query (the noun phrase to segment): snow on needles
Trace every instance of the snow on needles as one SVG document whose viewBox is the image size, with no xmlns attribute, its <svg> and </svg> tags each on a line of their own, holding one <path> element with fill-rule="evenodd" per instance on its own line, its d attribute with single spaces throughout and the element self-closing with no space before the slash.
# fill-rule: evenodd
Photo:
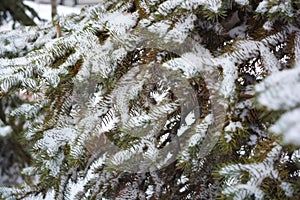
<svg viewBox="0 0 300 200">
<path fill-rule="evenodd" d="M 293 110 L 282 115 L 278 121 L 273 125 L 270 127 L 270 131 L 271 131 L 278 135 L 279 134 L 284 133 L 283 138 L 283 142 L 287 143 L 291 143 L 300 146 L 300 125 L 299 121 L 300 117 L 300 108 L 296 108 L 298 109 Z"/>
<path fill-rule="evenodd" d="M 208 3 L 206 5 L 205 3 L 205 8 L 214 12 L 214 13 L 218 13 L 218 11 L 222 6 L 222 1 L 220 0 L 211 0 L 206 2 Z"/>
<path fill-rule="evenodd" d="M 248 5 L 249 3 L 249 1 L 247 0 L 235 0 L 235 2 L 239 4 L 245 6 L 243 5 Z"/>
<path fill-rule="evenodd" d="M 247 164 L 235 164 L 223 167 L 219 172 L 224 175 L 227 176 L 231 175 L 235 173 L 235 177 L 236 181 L 232 183 L 221 192 L 226 195 L 232 194 L 234 199 L 244 199 L 248 196 L 251 195 L 255 196 L 255 199 L 264 199 L 264 191 L 259 187 L 263 182 L 265 178 L 270 177 L 273 179 L 281 182 L 281 187 L 284 191 L 287 196 L 291 196 L 293 193 L 293 189 L 289 183 L 282 181 L 279 175 L 279 171 L 274 167 L 274 158 L 278 158 L 280 154 L 282 147 L 277 144 L 278 143 L 273 143 L 274 147 L 268 153 L 266 158 L 262 162 Z M 247 182 L 241 179 L 243 172 L 247 172 L 249 178 Z"/>
<path fill-rule="evenodd" d="M 263 81 L 257 85 L 256 85 L 255 89 L 258 94 L 258 102 L 265 107 L 270 110 L 277 110 L 279 111 L 286 110 L 287 112 L 283 114 L 275 124 L 270 127 L 270 131 L 276 134 L 283 134 L 283 141 L 286 143 L 291 143 L 296 145 L 300 145 L 300 126 L 299 122 L 300 116 L 300 92 L 300 72 L 299 53 L 299 49 L 295 48 L 295 58 L 296 56 L 295 68 L 282 71 L 276 72 L 272 74 Z M 295 42 L 297 47 L 299 44 L 299 35 Z"/>
<path fill-rule="evenodd" d="M 258 102 L 263 105 L 272 110 L 289 109 L 293 108 L 300 104 L 300 92 L 299 94 L 300 88 L 300 67 L 291 69 L 272 74 L 268 77 L 262 82 L 255 87 L 256 90 L 259 94 L 258 98 Z"/>
</svg>

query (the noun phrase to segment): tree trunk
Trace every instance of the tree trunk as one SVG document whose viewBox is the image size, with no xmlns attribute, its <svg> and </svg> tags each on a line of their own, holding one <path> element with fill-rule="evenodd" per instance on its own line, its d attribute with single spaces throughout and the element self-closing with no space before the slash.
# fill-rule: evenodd
<svg viewBox="0 0 300 200">
<path fill-rule="evenodd" d="M 51 0 L 51 12 L 52 20 L 57 14 L 57 0 Z"/>
</svg>

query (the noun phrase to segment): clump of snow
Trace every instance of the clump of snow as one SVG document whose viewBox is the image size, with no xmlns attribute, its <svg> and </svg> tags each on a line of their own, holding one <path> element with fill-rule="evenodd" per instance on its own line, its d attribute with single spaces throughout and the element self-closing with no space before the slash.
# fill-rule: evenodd
<svg viewBox="0 0 300 200">
<path fill-rule="evenodd" d="M 55 159 L 48 159 L 50 160 L 45 159 L 44 162 L 46 168 L 50 170 L 49 175 L 53 177 L 57 177 L 60 171 L 60 167 L 62 164 L 65 157 L 64 153 L 63 152 L 59 152 L 61 153 L 57 154 Z"/>
<path fill-rule="evenodd" d="M 294 144 L 300 146 L 300 125 L 299 121 L 300 117 L 300 108 L 296 108 L 298 109 L 295 109 L 282 115 L 278 121 L 275 124 L 270 127 L 270 131 L 271 131 L 278 135 L 279 134 L 283 134 L 283 140 L 285 143 L 289 143 Z"/>
<path fill-rule="evenodd" d="M 258 98 L 258 102 L 263 105 L 272 110 L 288 109 L 293 108 L 298 105 L 299 105 L 300 101 L 300 93 L 297 91 L 300 91 L 300 68 L 291 69 L 282 71 L 274 73 L 269 76 L 263 81 L 260 84 L 256 85 L 255 89 L 259 94 Z"/>
<path fill-rule="evenodd" d="M 234 132 L 238 129 L 243 129 L 243 127 L 241 123 L 242 122 L 232 122 L 232 121 L 225 127 L 224 131 L 225 129 L 225 132 Z"/>
<path fill-rule="evenodd" d="M 273 22 L 271 21 L 266 21 L 263 26 L 264 29 L 268 31 L 271 31 L 273 26 Z"/>
<path fill-rule="evenodd" d="M 249 3 L 249 1 L 247 0 L 235 0 L 235 2 L 243 6 L 250 4 Z"/>
<path fill-rule="evenodd" d="M 44 134 L 44 137 L 38 141 L 37 142 L 34 147 L 36 149 L 40 149 L 46 150 L 49 156 L 55 156 L 57 152 L 58 152 L 60 147 L 66 144 L 72 144 L 75 139 L 77 135 L 77 134 L 73 129 L 69 128 L 62 128 L 62 129 L 46 131 Z"/>
<path fill-rule="evenodd" d="M 288 197 L 292 197 L 293 195 L 293 189 L 292 184 L 286 182 L 282 182 L 280 185 L 280 188 L 284 191 L 286 196 Z"/>
<path fill-rule="evenodd" d="M 246 38 L 246 33 L 248 26 L 244 24 L 243 23 L 242 25 L 235 27 L 229 30 L 231 31 L 228 32 L 231 38 L 235 38 L 239 37 L 242 38 Z"/>
<path fill-rule="evenodd" d="M 268 11 L 268 1 L 267 0 L 263 0 L 263 1 L 259 3 L 258 7 L 256 8 L 256 12 L 260 13 L 264 13 Z"/>
<path fill-rule="evenodd" d="M 260 44 L 260 51 L 263 63 L 265 68 L 272 73 L 273 72 L 279 71 L 280 64 L 278 60 L 274 54 L 272 53 L 271 52 L 269 48 L 262 44 L 261 46 Z"/>
<path fill-rule="evenodd" d="M 213 120 L 213 116 L 212 114 L 208 114 L 200 124 L 196 125 L 196 129 L 195 127 L 196 132 L 189 140 L 189 147 L 195 146 L 199 141 L 203 140 L 203 139 L 205 136 L 210 125 L 212 124 Z"/>
<path fill-rule="evenodd" d="M 292 4 L 291 0 L 280 1 L 276 1 L 275 5 L 274 3 L 273 5 L 273 0 L 272 2 L 269 0 L 262 0 L 264 1 L 260 2 L 256 10 L 256 12 L 261 13 L 267 13 L 265 12 L 274 13 L 279 12 L 283 13 L 288 16 L 291 17 L 293 16 L 293 11 Z"/>
<path fill-rule="evenodd" d="M 111 31 L 115 31 L 119 33 L 119 34 L 123 34 L 127 33 L 126 29 L 127 30 L 135 25 L 138 18 L 138 17 L 137 13 L 131 15 L 129 14 L 117 12 L 113 12 L 115 13 L 109 13 L 105 16 L 107 17 L 101 19 L 103 23 L 105 23 L 106 28 Z"/>
<path fill-rule="evenodd" d="M 0 127 L 0 138 L 3 137 L 5 137 L 11 133 L 12 133 L 13 130 L 12 130 L 11 126 L 2 126 L 4 127 Z"/>
<path fill-rule="evenodd" d="M 163 20 L 165 21 L 162 21 L 155 23 L 148 27 L 148 30 L 153 33 L 158 34 L 159 34 L 160 37 L 164 36 L 167 32 L 171 25 L 172 24 L 171 21 L 167 20 Z"/>
<path fill-rule="evenodd" d="M 218 13 L 218 11 L 222 6 L 222 1 L 220 0 L 210 0 L 206 2 L 205 7 L 207 9 L 215 13 Z"/>
<path fill-rule="evenodd" d="M 207 1 L 208 0 L 190 0 L 188 1 L 184 1 L 182 5 L 181 6 L 182 8 L 187 9 L 193 9 L 193 10 L 197 8 L 201 5 L 205 4 Z"/>
<path fill-rule="evenodd" d="M 191 14 L 191 15 L 187 17 L 182 21 L 180 21 L 175 24 L 174 28 L 169 31 L 165 37 L 165 41 L 171 41 L 181 43 L 183 43 L 187 37 L 188 37 L 190 32 L 194 27 L 194 21 L 198 18 L 193 14 Z"/>
<path fill-rule="evenodd" d="M 193 110 L 192 112 L 191 112 L 187 115 L 185 119 L 185 123 L 189 126 L 195 122 L 195 114 Z"/>
<path fill-rule="evenodd" d="M 166 90 L 160 91 L 162 92 L 156 91 L 150 92 L 150 96 L 154 99 L 157 104 L 159 104 L 164 101 L 169 93 L 169 88 Z"/>
<path fill-rule="evenodd" d="M 195 122 L 195 114 L 193 110 L 192 112 L 191 112 L 186 116 L 184 124 L 182 124 L 178 130 L 177 134 L 179 135 L 177 136 L 181 136 L 185 131 L 189 129 L 191 125 Z"/>
<path fill-rule="evenodd" d="M 27 167 L 22 170 L 22 174 L 29 176 L 31 176 L 35 174 L 36 170 L 36 168 L 34 167 Z"/>
<path fill-rule="evenodd" d="M 169 14 L 171 10 L 172 10 L 181 3 L 182 3 L 183 0 L 170 0 L 166 1 L 159 5 L 158 10 L 157 12 L 165 16 Z"/>
<path fill-rule="evenodd" d="M 228 143 L 232 140 L 232 136 L 230 134 L 226 133 L 224 136 L 224 138 L 225 138 L 227 143 Z"/>
<path fill-rule="evenodd" d="M 183 57 L 179 58 L 175 58 L 164 63 L 163 64 L 162 66 L 166 68 L 168 68 L 174 70 L 183 70 L 183 74 L 188 78 L 193 76 L 198 70 L 197 70 L 196 66 L 191 63 Z"/>
<path fill-rule="evenodd" d="M 269 13 L 281 12 L 286 14 L 287 16 L 292 17 L 293 15 L 293 11 L 291 3 L 291 0 L 287 0 L 283 2 L 282 2 L 278 5 L 274 5 L 274 6 L 270 8 Z"/>
<path fill-rule="evenodd" d="M 220 90 L 222 94 L 223 94 L 225 98 L 231 97 L 234 93 L 235 95 L 235 87 L 236 89 L 235 80 L 237 79 L 238 75 L 237 68 L 234 63 L 224 59 L 224 63 L 221 65 L 223 69 L 223 79 Z"/>
<path fill-rule="evenodd" d="M 254 134 L 250 135 L 250 139 L 249 137 L 250 141 L 248 143 L 249 145 L 253 145 L 257 144 L 257 139 L 259 138 L 255 135 Z"/>
<path fill-rule="evenodd" d="M 153 185 L 149 185 L 147 188 L 146 192 L 144 193 L 146 194 L 148 198 L 146 199 L 150 199 L 151 195 L 152 197 L 154 193 L 154 189 Z"/>
<path fill-rule="evenodd" d="M 212 69 L 211 64 L 213 59 L 209 51 L 201 46 L 195 46 L 194 52 L 191 52 L 185 53 L 178 58 L 175 58 L 164 63 L 163 64 L 162 66 L 173 70 L 178 70 L 182 71 L 184 75 L 188 78 L 194 77 L 198 72 L 202 72 L 206 73 L 207 72 L 211 72 L 213 68 Z"/>
</svg>

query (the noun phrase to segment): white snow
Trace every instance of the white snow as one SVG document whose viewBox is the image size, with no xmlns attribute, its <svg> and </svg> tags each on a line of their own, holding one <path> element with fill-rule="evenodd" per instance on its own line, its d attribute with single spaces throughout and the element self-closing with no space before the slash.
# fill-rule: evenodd
<svg viewBox="0 0 300 200">
<path fill-rule="evenodd" d="M 271 31 L 273 26 L 273 22 L 272 21 L 268 21 L 264 23 L 263 28 L 268 31 Z"/>
<path fill-rule="evenodd" d="M 300 33 L 298 32 L 295 37 L 295 45 L 294 50 L 295 48 L 294 52 L 295 56 L 295 67 L 300 67 Z"/>
<path fill-rule="evenodd" d="M 44 198 L 42 194 L 35 195 L 34 193 L 34 195 L 30 195 L 30 196 L 24 198 L 24 200 L 51 200 L 55 199 L 55 191 L 53 190 L 49 190 L 46 194 Z"/>
<path fill-rule="evenodd" d="M 209 125 L 211 125 L 213 121 L 213 116 L 212 114 L 208 114 L 200 124 L 196 125 L 196 129 L 195 127 L 196 133 L 189 139 L 188 146 L 190 147 L 194 146 L 201 140 L 206 136 L 207 131 L 209 127 Z"/>
<path fill-rule="evenodd" d="M 246 33 L 248 26 L 244 24 L 241 25 L 236 27 L 235 27 L 231 29 L 230 30 L 228 33 L 229 34 L 231 38 L 235 38 L 239 37 L 242 38 L 246 38 L 247 33 L 246 35 Z"/>
<path fill-rule="evenodd" d="M 291 197 L 293 196 L 293 189 L 292 184 L 285 182 L 283 182 L 280 184 L 280 188 L 284 191 L 286 196 Z"/>
<path fill-rule="evenodd" d="M 239 4 L 245 6 L 243 5 L 248 5 L 249 3 L 249 1 L 247 0 L 235 0 L 235 2 Z"/>
<path fill-rule="evenodd" d="M 211 72 L 212 68 L 211 66 L 212 60 L 213 59 L 209 51 L 201 46 L 197 46 L 195 50 L 195 52 L 191 52 L 185 53 L 178 58 L 175 58 L 166 62 L 162 64 L 163 67 L 174 70 L 179 70 L 183 72 L 184 76 L 188 78 L 193 77 L 197 74 L 195 73 L 201 72 L 205 73 L 207 72 Z M 209 81 L 209 78 L 207 76 L 206 81 Z"/>
<path fill-rule="evenodd" d="M 38 13 L 39 17 L 48 21 L 51 21 L 51 5 L 49 4 L 40 4 L 30 1 L 24 1 L 24 3 L 32 8 Z M 59 5 L 58 4 L 57 9 L 58 15 L 67 15 L 72 13 L 79 14 L 81 9 L 80 7 L 71 7 Z"/>
<path fill-rule="evenodd" d="M 185 123 L 189 126 L 193 124 L 194 123 L 196 119 L 195 118 L 195 114 L 193 110 L 192 112 L 191 112 L 187 115 L 185 119 Z"/>
<path fill-rule="evenodd" d="M 229 59 L 225 57 L 222 59 L 221 57 L 221 59 L 223 63 L 221 65 L 223 69 L 223 78 L 220 91 L 224 96 L 226 98 L 232 97 L 235 93 L 236 84 L 235 83 L 236 78 L 237 80 L 238 75 L 237 68 L 233 62 L 228 60 Z"/>
<path fill-rule="evenodd" d="M 133 14 L 121 13 L 118 11 L 115 12 L 106 14 L 106 16 L 100 19 L 103 23 L 105 23 L 106 28 L 119 34 L 123 34 L 123 38 L 127 31 L 125 31 L 129 29 L 132 27 L 136 24 L 138 17 L 137 13 Z"/>
<path fill-rule="evenodd" d="M 189 35 L 190 31 L 194 28 L 194 21 L 198 19 L 197 18 L 194 14 L 189 15 L 191 16 L 186 17 L 183 21 L 179 21 L 175 24 L 174 28 L 170 30 L 164 38 L 166 42 L 172 41 L 174 42 L 183 43 Z"/>
<path fill-rule="evenodd" d="M 168 20 L 163 20 L 165 21 L 160 21 L 155 23 L 148 27 L 148 30 L 153 33 L 155 34 L 159 34 L 160 38 L 161 37 L 166 34 L 172 23 L 172 22 Z"/>
<path fill-rule="evenodd" d="M 257 139 L 259 138 L 255 135 L 254 134 L 250 135 L 249 139 L 251 140 L 247 143 L 250 145 L 254 145 L 257 144 Z"/>
<path fill-rule="evenodd" d="M 5 127 L 0 127 L 0 137 L 4 137 L 8 135 L 13 131 L 11 127 L 12 126 L 3 126 Z"/>
<path fill-rule="evenodd" d="M 39 17 L 47 21 L 51 21 L 51 5 L 49 4 L 39 4 L 35 2 L 31 1 L 24 1 L 24 3 L 32 8 L 37 12 Z M 59 5 L 58 4 L 57 9 L 58 15 L 62 16 L 74 13 L 77 14 L 79 14 L 81 9 L 80 7 L 71 7 Z M 12 29 L 13 21 L 9 21 L 4 24 L 5 25 L 0 26 L 0 32 L 3 31 L 8 31 Z M 38 23 L 42 23 L 36 18 L 35 17 L 35 22 Z"/>
<path fill-rule="evenodd" d="M 259 103 L 263 105 L 272 110 L 288 109 L 293 108 L 298 105 L 299 105 L 300 101 L 300 78 L 299 76 L 300 72 L 300 68 L 299 67 L 290 69 L 278 72 L 279 73 L 274 73 L 269 76 L 263 81 L 260 84 L 256 85 L 255 89 L 259 94 L 258 99 Z"/>
<path fill-rule="evenodd" d="M 283 108 L 293 108 L 300 103 L 300 96 L 294 91 L 300 91 L 299 76 L 299 71 L 297 68 L 286 72 L 279 72 L 263 81 L 256 89 L 260 92 L 264 91 L 259 97 L 259 102 L 271 109 L 281 109 L 283 105 L 287 106 Z M 298 108 L 286 113 L 272 126 L 270 130 L 277 134 L 284 133 L 284 141 L 300 145 L 300 126 L 299 122 L 300 116 L 300 109 Z M 50 156 L 55 154 L 60 146 L 65 144 L 73 142 L 77 135 L 72 129 L 65 128 L 60 130 L 59 135 L 54 131 L 48 131 L 44 133 L 44 138 L 38 141 L 36 148 L 45 148 Z M 277 178 L 277 173 L 272 167 L 274 163 L 267 159 L 261 163 L 250 165 L 240 165 L 239 168 L 251 171 L 251 179 L 248 184 L 241 184 L 235 188 L 248 189 L 255 192 L 256 197 L 260 197 L 264 194 L 252 184 L 260 185 L 261 181 L 259 170 L 268 172 L 263 177 L 271 176 Z M 126 95 L 130 98 L 134 98 L 142 88 L 144 82 L 141 77 L 136 81 L 123 80 L 123 85 L 119 85 L 114 95 L 116 100 L 122 103 L 116 104 L 119 108 L 123 123 L 128 122 L 129 116 L 127 107 L 123 106 L 127 104 L 124 99 L 117 98 Z M 235 86 L 235 81 L 237 77 L 237 69 L 233 62 L 229 61 L 225 57 L 222 63 L 224 77 L 222 91 L 226 98 L 234 94 Z M 111 29 L 116 29 L 122 25 L 124 28 L 124 34 L 126 28 L 135 25 L 136 19 L 132 15 L 122 14 L 113 14 L 108 16 L 104 21 L 108 20 L 107 27 Z M 191 15 L 186 21 L 176 24 L 174 29 L 168 33 L 171 38 L 179 42 L 183 42 L 187 37 L 187 33 L 193 28 L 193 23 L 195 16 Z M 189 139 L 189 146 L 193 146 L 204 137 L 209 124 L 213 121 L 210 114 L 201 124 L 197 125 L 195 134 Z M 187 77 L 195 74 L 200 68 L 188 68 L 184 57 L 193 54 L 186 54 L 181 58 L 169 63 L 169 68 L 186 68 Z M 51 12 L 50 5 L 39 5 L 29 1 L 25 2 L 38 11 L 41 17 L 51 21 Z M 121 151 L 113 157 L 112 163 L 116 165 L 120 165 L 131 158 L 136 150 L 132 151 Z M 261 53 L 266 56 L 269 60 L 264 60 L 266 67 L 273 71 L 271 67 L 278 67 L 278 63 L 269 51 L 263 47 L 260 47 Z M 185 124 L 178 131 L 179 136 L 195 122 L 195 112 L 190 112 L 185 119 Z M 53 176 L 59 172 L 59 168 L 51 168 L 54 166 L 60 166 L 63 158 L 62 152 L 59 159 L 45 164 L 52 170 Z M 230 122 L 225 128 L 225 132 L 234 132 L 238 129 L 243 129 L 241 122 Z M 73 12 L 79 12 L 79 8 L 68 8 L 63 6 L 59 6 L 58 11 L 61 15 Z M 155 160 L 158 156 L 158 149 L 149 149 L 145 155 L 151 160 Z M 167 93 L 152 93 L 153 98 L 159 103 L 163 101 Z M 217 12 L 220 7 L 220 1 L 212 0 L 209 9 Z M 0 127 L 0 136 L 4 136 L 10 133 L 12 130 L 10 126 Z M 158 24 L 151 29 L 155 31 L 160 29 L 165 33 L 168 27 L 164 23 Z M 151 116 L 143 115 L 135 121 L 135 126 L 141 121 L 146 121 Z M 112 129 L 118 120 L 114 117 L 107 126 L 108 130 Z M 283 182 L 280 187 L 285 190 L 288 195 L 291 190 L 288 184 Z M 28 104 L 24 104 L 21 110 L 29 112 L 32 106 Z M 257 136 L 251 134 L 250 139 L 253 144 L 257 141 Z M 236 2 L 242 5 L 248 4 L 248 0 L 237 0 Z M 133 85 L 134 92 L 126 90 L 128 85 Z M 147 190 L 149 196 L 153 193 L 153 188 L 149 187 Z M 232 139 L 230 134 L 226 134 L 227 143 Z M 140 71 L 131 70 L 132 74 L 140 75 Z M 4 84 L 2 87 L 5 92 L 9 86 Z M 171 154 L 167 154 L 166 162 L 171 158 Z M 76 188 L 74 183 L 72 190 L 77 191 L 79 187 Z M 82 183 L 76 186 L 83 187 L 83 181 Z M 244 29 L 234 31 L 244 32 Z M 287 82 L 282 82 L 284 77 Z M 280 92 L 276 92 L 276 86 Z M 201 61 L 201 66 L 205 63 Z M 124 78 L 130 79 L 130 76 Z M 287 86 L 282 83 L 288 83 Z M 270 168 L 269 171 L 264 168 Z M 239 28 L 247 28 L 242 26 Z M 49 76 L 45 71 L 45 75 Z M 271 153 L 268 157 L 272 157 Z M 287 104 L 286 99 L 289 99 Z"/>
<path fill-rule="evenodd" d="M 154 191 L 153 185 L 149 185 L 147 188 L 146 192 L 145 193 L 147 196 L 147 200 L 150 200 L 151 196 L 153 195 Z"/>
<path fill-rule="evenodd" d="M 30 111 L 31 109 L 32 111 L 33 106 L 29 104 L 22 104 L 21 106 L 14 110 L 11 114 L 11 116 L 16 116 L 21 114 L 21 115 L 25 113 L 29 113 Z"/>
<path fill-rule="evenodd" d="M 256 10 L 256 12 L 262 13 L 266 13 L 268 11 L 270 13 L 282 12 L 283 13 L 286 15 L 286 14 L 290 17 L 294 16 L 293 15 L 292 3 L 291 0 L 280 1 L 276 1 L 275 4 L 271 5 L 269 0 L 263 0 L 258 6 Z"/>
<path fill-rule="evenodd" d="M 227 144 L 228 143 L 232 140 L 232 136 L 230 134 L 226 133 L 224 136 L 226 139 Z"/>
<path fill-rule="evenodd" d="M 262 0 L 264 1 L 260 2 L 256 10 L 256 12 L 260 13 L 264 13 L 267 12 L 268 8 L 268 1 L 266 0 Z"/>
<path fill-rule="evenodd" d="M 243 129 L 241 122 L 232 122 L 232 121 L 225 127 L 225 131 L 228 132 L 234 132 L 238 129 Z"/>
<path fill-rule="evenodd" d="M 299 121 L 300 117 L 300 108 L 296 108 L 298 109 L 295 109 L 282 115 L 278 121 L 273 125 L 270 127 L 270 131 L 271 131 L 278 135 L 279 134 L 283 134 L 283 141 L 286 143 L 291 143 L 300 146 L 300 125 Z"/>
<path fill-rule="evenodd" d="M 207 0 L 190 0 L 188 1 L 184 1 L 181 6 L 182 8 L 187 9 L 195 9 L 199 7 L 201 5 L 203 5 L 207 3 Z"/>
<path fill-rule="evenodd" d="M 206 2 L 205 7 L 205 8 L 214 12 L 214 13 L 218 13 L 218 11 L 222 6 L 222 1 L 220 0 L 210 0 Z"/>
<path fill-rule="evenodd" d="M 161 92 L 154 91 L 150 93 L 150 96 L 155 100 L 157 104 L 159 104 L 165 100 L 168 94 L 168 90 Z"/>
<path fill-rule="evenodd" d="M 262 59 L 264 66 L 268 71 L 272 73 L 275 72 L 279 71 L 280 65 L 279 61 L 274 54 L 270 51 L 269 47 L 268 47 L 263 44 L 260 45 L 260 50 Z"/>
<path fill-rule="evenodd" d="M 73 129 L 69 128 L 61 128 L 63 129 L 52 130 L 44 132 L 44 137 L 35 143 L 34 149 L 41 149 L 39 148 L 46 150 L 48 155 L 51 156 L 55 156 L 57 152 L 58 152 L 60 147 L 66 144 L 72 144 L 75 139 L 77 135 L 75 131 Z"/>
<path fill-rule="evenodd" d="M 228 165 L 222 168 L 219 173 L 232 178 L 240 180 L 239 181 L 227 187 L 221 192 L 224 194 L 233 194 L 235 199 L 245 199 L 246 196 L 253 194 L 255 197 L 255 199 L 263 199 L 264 193 L 260 188 L 263 181 L 266 177 L 270 177 L 278 181 L 281 181 L 279 174 L 279 171 L 275 168 L 274 164 L 274 160 L 277 159 L 281 152 L 282 147 L 276 143 L 273 143 L 274 146 L 270 152 L 268 152 L 267 156 L 262 162 L 247 164 L 238 164 Z M 287 195 L 293 194 L 293 188 L 289 187 L 289 183 L 281 182 L 281 187 Z M 249 180 L 242 184 L 241 177 L 241 171 L 248 172 L 249 176 Z"/>
<path fill-rule="evenodd" d="M 165 16 L 173 9 L 181 3 L 182 3 L 183 0 L 170 0 L 166 1 L 159 5 L 158 10 L 157 12 Z"/>
</svg>

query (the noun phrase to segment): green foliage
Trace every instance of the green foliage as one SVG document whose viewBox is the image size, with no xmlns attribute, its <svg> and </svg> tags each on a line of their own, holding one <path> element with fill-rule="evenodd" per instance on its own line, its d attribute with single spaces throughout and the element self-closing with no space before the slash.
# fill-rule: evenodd
<svg viewBox="0 0 300 200">
<path fill-rule="evenodd" d="M 32 161 L 22 172 L 25 182 L 14 187 L 0 187 L 0 196 L 5 199 L 47 198 L 58 199 L 214 199 L 219 198 L 248 199 L 252 198 L 261 199 L 296 198 L 299 194 L 299 159 L 298 140 L 292 135 L 300 129 L 294 117 L 299 116 L 299 99 L 296 93 L 299 83 L 300 43 L 297 4 L 291 0 L 282 5 L 276 1 L 220 1 L 216 0 L 166 1 L 153 0 L 135 1 L 114 1 L 83 9 L 80 15 L 65 16 L 59 19 L 63 37 L 55 38 L 55 31 L 50 23 L 37 27 L 17 29 L 9 33 L 0 33 L 1 39 L 0 80 L 2 100 L 13 97 L 23 99 L 15 104 L 7 104 L 7 111 L 1 110 L 1 127 L 15 127 L 2 118 L 23 119 L 18 129 L 31 152 Z M 26 43 L 14 43 L 18 33 L 25 33 L 20 37 Z M 270 15 L 272 10 L 281 11 L 281 15 Z M 258 21 L 257 12 L 262 20 Z"/>
</svg>

